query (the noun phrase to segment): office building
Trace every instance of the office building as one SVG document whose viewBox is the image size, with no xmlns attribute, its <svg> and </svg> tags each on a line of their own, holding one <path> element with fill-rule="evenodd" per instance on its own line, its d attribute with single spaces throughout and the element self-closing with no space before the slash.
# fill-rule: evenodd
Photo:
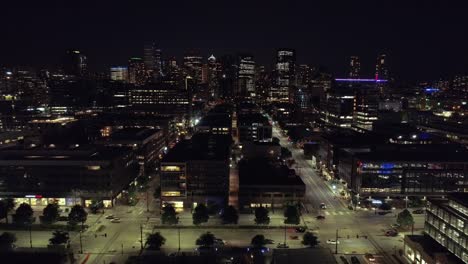
<svg viewBox="0 0 468 264">
<path fill-rule="evenodd" d="M 244 210 L 253 209 L 261 206 L 268 208 L 278 209 L 283 207 L 290 203 L 300 203 L 304 200 L 305 194 L 305 184 L 293 169 L 289 169 L 286 165 L 280 165 L 267 158 L 253 158 L 251 159 L 244 159 L 239 162 L 239 192 L 238 196 L 239 200 L 239 208 Z"/>
<path fill-rule="evenodd" d="M 143 60 L 144 60 L 145 68 L 148 74 L 148 75 L 157 80 L 158 79 L 162 76 L 162 61 L 161 50 L 157 47 L 155 43 L 151 42 L 148 42 L 144 44 Z"/>
<path fill-rule="evenodd" d="M 382 80 L 387 80 L 389 77 L 387 61 L 386 62 L 387 59 L 386 54 L 380 54 L 377 58 L 376 64 L 375 75 L 375 80 L 384 79 Z"/>
<path fill-rule="evenodd" d="M 87 64 L 87 58 L 81 51 L 73 49 L 69 50 L 67 50 L 65 55 L 63 58 L 63 72 L 68 75 L 80 76 L 84 76 L 88 73 Z"/>
<path fill-rule="evenodd" d="M 112 207 L 115 200 L 128 185 L 137 176 L 138 166 L 131 151 L 120 149 L 97 148 L 89 146 L 74 145 L 64 148 L 52 144 L 45 147 L 32 145 L 16 146 L 0 150 L 0 196 L 14 198 L 17 204 L 24 202 L 34 205 L 45 205 L 55 202 L 62 206 L 72 206 L 76 204 L 89 205 L 92 200 L 102 200 L 105 207 Z"/>
<path fill-rule="evenodd" d="M 161 161 L 160 177 L 161 179 L 161 195 L 162 207 L 166 204 L 172 204 L 178 210 L 185 208 L 195 208 L 198 203 L 207 203 L 216 204 L 222 207 L 227 204 L 227 199 L 229 191 L 229 173 L 230 155 L 232 140 L 231 135 L 216 135 L 204 133 L 195 134 L 190 140 L 184 140 L 175 145 Z"/>
<path fill-rule="evenodd" d="M 428 199 L 426 213 L 424 231 L 424 235 L 406 235 L 404 241 L 404 256 L 410 263 L 420 263 L 435 264 L 440 263 L 455 264 L 468 263 L 468 247 L 466 242 L 468 241 L 468 193 L 451 193 L 445 198 L 432 198 Z"/>
<path fill-rule="evenodd" d="M 350 57 L 349 74 L 349 78 L 360 78 L 360 70 L 361 72 L 360 60 L 358 56 L 352 56 Z"/>
<path fill-rule="evenodd" d="M 220 97 L 219 84 L 220 71 L 221 69 L 220 64 L 216 59 L 215 55 L 211 55 L 208 59 L 207 70 L 207 80 L 209 92 L 211 97 L 216 99 Z"/>
<path fill-rule="evenodd" d="M 128 72 L 129 79 L 129 83 L 139 86 L 145 85 L 148 79 L 148 73 L 147 75 L 145 64 L 142 58 L 137 57 L 133 57 L 129 59 Z"/>
<path fill-rule="evenodd" d="M 272 85 L 269 96 L 270 101 L 290 102 L 290 90 L 295 84 L 295 67 L 296 57 L 295 50 L 291 49 L 278 49 L 276 59 L 275 72 L 276 76 L 274 85 Z"/>
<path fill-rule="evenodd" d="M 466 158 L 467 153 L 461 149 L 452 146 L 434 145 L 421 145 L 414 147 L 391 149 L 371 150 L 366 148 L 352 149 L 344 149 L 340 157 L 338 168 L 339 178 L 347 182 L 349 190 L 362 196 L 402 196 L 413 195 L 426 196 L 443 195 L 452 192 L 465 192 L 468 187 L 468 162 Z"/>
<path fill-rule="evenodd" d="M 184 115 L 189 113 L 191 98 L 189 98 L 189 93 L 184 90 L 176 89 L 175 87 L 163 84 L 151 84 L 132 89 L 130 92 L 130 97 L 129 99 L 132 110 L 143 113 L 165 115 Z"/>
<path fill-rule="evenodd" d="M 128 82 L 129 79 L 128 74 L 128 68 L 126 67 L 120 66 L 110 67 L 110 79 L 114 81 Z"/>
<path fill-rule="evenodd" d="M 269 122 L 268 118 L 263 115 L 259 113 L 253 113 L 251 114 L 241 114 L 237 116 L 237 127 L 238 131 L 237 134 L 239 137 L 239 141 L 243 142 L 244 141 L 254 141 L 267 142 L 271 141 L 272 137 L 272 126 Z"/>
<path fill-rule="evenodd" d="M 241 54 L 238 58 L 239 62 L 238 69 L 238 90 L 236 94 L 239 97 L 251 98 L 255 97 L 255 62 L 252 55 L 245 54 Z"/>
<path fill-rule="evenodd" d="M 199 53 L 195 51 L 187 52 L 184 56 L 183 62 L 183 66 L 185 73 L 186 76 L 188 76 L 192 77 L 195 83 L 198 84 L 202 83 L 202 70 L 203 58 Z"/>
</svg>

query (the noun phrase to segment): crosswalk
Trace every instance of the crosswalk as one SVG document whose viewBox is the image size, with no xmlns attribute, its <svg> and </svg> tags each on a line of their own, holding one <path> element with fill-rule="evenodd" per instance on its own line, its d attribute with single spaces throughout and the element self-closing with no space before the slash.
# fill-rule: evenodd
<svg viewBox="0 0 468 264">
<path fill-rule="evenodd" d="M 353 215 L 353 212 L 348 210 L 349 211 L 325 211 L 324 214 L 328 216 L 332 215 L 334 216 Z"/>
</svg>

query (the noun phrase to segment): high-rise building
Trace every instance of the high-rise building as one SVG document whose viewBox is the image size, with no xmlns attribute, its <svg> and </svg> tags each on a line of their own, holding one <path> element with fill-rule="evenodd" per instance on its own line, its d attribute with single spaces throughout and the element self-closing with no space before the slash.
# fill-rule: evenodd
<svg viewBox="0 0 468 264">
<path fill-rule="evenodd" d="M 128 80 L 128 69 L 127 67 L 117 66 L 115 67 L 111 67 L 110 70 L 110 76 L 111 80 L 118 81 L 127 82 Z"/>
<path fill-rule="evenodd" d="M 240 54 L 238 58 L 238 89 L 237 96 L 244 97 L 255 97 L 255 79 L 254 81 L 255 73 L 255 63 L 252 55 L 248 54 Z"/>
<path fill-rule="evenodd" d="M 207 74 L 208 81 L 208 85 L 210 93 L 212 98 L 218 98 L 219 96 L 219 91 L 218 86 L 219 88 L 219 83 L 218 79 L 220 74 L 220 65 L 217 61 L 214 55 L 211 55 L 208 59 L 207 70 L 208 68 L 208 76 Z"/>
<path fill-rule="evenodd" d="M 360 64 L 360 60 L 358 56 L 351 56 L 350 58 L 349 73 L 349 77 L 352 78 L 359 78 L 360 76 L 360 71 L 361 69 Z"/>
<path fill-rule="evenodd" d="M 79 76 L 83 76 L 87 74 L 87 57 L 78 50 L 70 49 L 72 50 L 67 50 L 65 55 L 63 58 L 63 70 L 65 74 Z"/>
<path fill-rule="evenodd" d="M 198 52 L 192 51 L 191 51 L 184 56 L 183 66 L 185 71 L 185 74 L 191 76 L 195 82 L 196 83 L 202 83 L 202 62 L 203 58 Z"/>
<path fill-rule="evenodd" d="M 220 60 L 220 66 L 219 91 L 220 97 L 224 99 L 232 98 L 234 95 L 234 90 L 237 84 L 238 65 L 236 63 L 234 56 L 230 55 L 223 55 Z"/>
<path fill-rule="evenodd" d="M 299 86 L 305 86 L 309 85 L 311 78 L 311 68 L 310 66 L 305 64 L 300 64 L 302 65 L 298 65 L 296 72 L 296 84 Z"/>
<path fill-rule="evenodd" d="M 139 86 L 145 84 L 147 80 L 147 74 L 144 62 L 142 58 L 137 57 L 133 57 L 129 59 L 128 71 L 129 83 L 131 83 Z"/>
<path fill-rule="evenodd" d="M 452 88 L 452 92 L 455 96 L 456 95 L 461 98 L 468 98 L 468 75 L 459 75 L 461 76 L 456 76 L 453 81 Z"/>
<path fill-rule="evenodd" d="M 295 63 L 296 59 L 295 50 L 291 49 L 280 49 L 277 51 L 276 66 L 275 68 L 276 76 L 274 85 L 272 85 L 269 96 L 271 101 L 289 102 L 290 98 L 290 89 L 294 86 L 295 74 Z"/>
<path fill-rule="evenodd" d="M 380 54 L 377 58 L 376 67 L 375 78 L 376 80 L 383 79 L 388 79 L 388 68 L 386 60 L 386 54 Z"/>
<path fill-rule="evenodd" d="M 144 44 L 144 51 L 143 58 L 146 69 L 150 76 L 156 79 L 160 79 L 158 78 L 162 76 L 162 61 L 161 50 L 157 47 L 155 43 L 151 42 L 148 42 Z"/>
</svg>

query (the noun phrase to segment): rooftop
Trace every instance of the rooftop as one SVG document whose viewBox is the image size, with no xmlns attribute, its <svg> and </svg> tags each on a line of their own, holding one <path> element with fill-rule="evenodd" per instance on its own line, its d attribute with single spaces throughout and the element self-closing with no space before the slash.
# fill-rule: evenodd
<svg viewBox="0 0 468 264">
<path fill-rule="evenodd" d="M 232 143 L 232 137 L 229 135 L 215 135 L 207 133 L 199 133 L 194 135 L 191 139 L 181 141 L 173 147 L 163 159 L 162 162 L 185 162 L 191 160 L 225 160 L 229 159 L 230 153 L 230 147 Z"/>
<path fill-rule="evenodd" d="M 238 124 L 241 125 L 250 125 L 253 123 L 260 123 L 264 125 L 269 125 L 269 121 L 268 118 L 263 115 L 259 113 L 253 113 L 249 114 L 240 114 L 238 117 Z"/>
<path fill-rule="evenodd" d="M 421 148 L 420 150 L 416 149 L 402 150 L 403 149 L 398 150 L 394 149 L 385 151 L 355 151 L 352 149 L 347 149 L 348 152 L 353 153 L 355 157 L 362 160 L 371 161 L 435 161 L 458 162 L 468 162 L 466 158 L 468 154 L 466 151 L 431 151 L 427 148 Z"/>
<path fill-rule="evenodd" d="M 296 175 L 294 170 L 290 169 L 285 165 L 281 165 L 277 163 L 272 162 L 265 158 L 255 158 L 251 159 L 244 159 L 239 162 L 239 185 L 277 185 L 290 186 L 295 185 L 304 186 L 304 184 L 300 177 Z"/>
<path fill-rule="evenodd" d="M 220 127 L 231 127 L 232 123 L 231 116 L 228 114 L 223 114 L 215 114 L 204 116 L 197 125 L 197 126 L 201 126 Z"/>
<path fill-rule="evenodd" d="M 111 134 L 111 139 L 114 140 L 132 140 L 141 141 L 146 139 L 151 136 L 160 131 L 159 129 L 138 128 L 123 128 Z"/>
</svg>

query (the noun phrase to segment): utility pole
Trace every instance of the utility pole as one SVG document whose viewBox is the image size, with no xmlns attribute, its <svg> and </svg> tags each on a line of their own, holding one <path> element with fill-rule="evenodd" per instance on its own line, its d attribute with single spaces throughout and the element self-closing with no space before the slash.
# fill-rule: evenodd
<svg viewBox="0 0 468 264">
<path fill-rule="evenodd" d="M 284 245 L 286 245 L 286 231 L 287 227 L 285 224 L 284 229 Z"/>
<path fill-rule="evenodd" d="M 31 227 L 32 229 L 32 225 L 30 222 L 29 228 L 29 232 L 30 244 L 30 248 L 33 248 L 32 243 L 32 232 Z"/>
<path fill-rule="evenodd" d="M 146 194 L 146 202 L 147 212 L 149 212 L 149 204 L 148 195 L 148 191 L 149 187 L 147 187 Z"/>
<path fill-rule="evenodd" d="M 336 241 L 335 246 L 335 254 L 338 254 L 338 229 L 336 229 L 336 238 L 335 243 Z"/>
<path fill-rule="evenodd" d="M 82 231 L 81 229 L 79 233 L 80 247 L 80 253 L 82 254 L 83 253 L 82 240 Z"/>
<path fill-rule="evenodd" d="M 181 247 L 180 232 L 180 226 L 178 226 L 178 251 L 180 254 Z"/>
<path fill-rule="evenodd" d="M 140 237 L 141 239 L 140 238 L 141 251 L 143 248 L 143 227 L 141 223 L 140 225 Z"/>
<path fill-rule="evenodd" d="M 121 245 L 121 254 L 123 255 L 124 254 L 123 249 L 123 242 Z"/>
</svg>

